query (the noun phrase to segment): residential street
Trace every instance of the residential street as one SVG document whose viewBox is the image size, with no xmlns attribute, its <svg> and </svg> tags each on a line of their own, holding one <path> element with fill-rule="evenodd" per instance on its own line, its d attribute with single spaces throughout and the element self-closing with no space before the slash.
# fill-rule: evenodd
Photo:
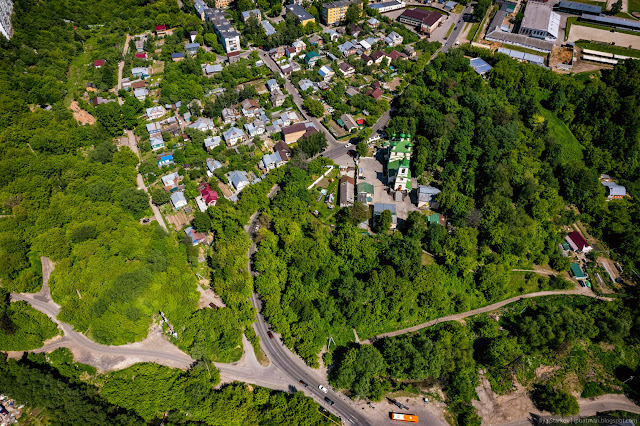
<svg viewBox="0 0 640 426">
<path fill-rule="evenodd" d="M 303 100 L 297 88 L 293 86 L 289 79 L 285 77 L 286 84 L 285 85 L 285 89 L 292 95 L 294 102 L 302 113 L 304 118 L 312 122 L 318 130 L 324 132 L 327 137 L 327 141 L 330 146 L 335 145 L 339 143 L 317 118 L 308 115 L 302 105 L 303 104 Z M 267 66 L 276 74 L 280 75 L 280 70 L 276 63 L 269 57 L 268 53 L 260 49 L 258 51 L 260 59 L 264 61 Z"/>
</svg>

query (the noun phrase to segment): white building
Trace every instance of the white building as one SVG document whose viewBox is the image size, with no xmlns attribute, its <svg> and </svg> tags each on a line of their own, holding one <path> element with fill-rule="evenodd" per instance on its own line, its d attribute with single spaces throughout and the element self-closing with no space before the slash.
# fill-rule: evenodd
<svg viewBox="0 0 640 426">
<path fill-rule="evenodd" d="M 524 14 L 520 29 L 519 34 L 548 41 L 554 41 L 558 38 L 560 23 L 560 15 L 552 11 L 551 6 L 546 4 L 533 2 L 528 2 Z"/>
<path fill-rule="evenodd" d="M 166 109 L 162 106 L 155 106 L 157 107 L 147 108 L 146 110 L 146 114 L 148 118 L 148 119 L 153 120 L 161 117 L 165 115 L 166 113 Z"/>
<path fill-rule="evenodd" d="M 233 27 L 225 17 L 225 12 L 224 10 L 208 8 L 204 12 L 206 20 L 212 23 L 222 45 L 227 53 L 239 51 L 241 47 L 239 34 Z"/>
<path fill-rule="evenodd" d="M 187 205 L 188 204 L 184 194 L 184 192 L 174 192 L 171 196 L 171 201 L 174 206 L 175 209 L 179 209 Z"/>
<path fill-rule="evenodd" d="M 206 150 L 209 151 L 220 145 L 221 141 L 221 137 L 219 136 L 212 136 L 214 137 L 209 137 L 204 139 L 204 145 Z"/>
<path fill-rule="evenodd" d="M 230 129 L 223 133 L 223 137 L 227 145 L 231 146 L 241 142 L 245 140 L 246 136 L 242 130 L 236 127 L 231 127 Z"/>
</svg>

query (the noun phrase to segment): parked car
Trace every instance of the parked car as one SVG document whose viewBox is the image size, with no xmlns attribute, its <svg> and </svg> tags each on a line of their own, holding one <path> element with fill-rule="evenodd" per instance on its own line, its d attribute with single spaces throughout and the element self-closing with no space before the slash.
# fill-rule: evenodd
<svg viewBox="0 0 640 426">
<path fill-rule="evenodd" d="M 332 407 L 335 404 L 334 401 L 333 402 L 330 398 L 326 397 L 324 398 L 326 402 L 330 404 Z"/>
<path fill-rule="evenodd" d="M 299 383 L 305 387 L 308 387 L 308 384 L 302 380 L 300 380 Z"/>
<path fill-rule="evenodd" d="M 272 339 L 273 339 L 273 335 L 271 331 L 268 331 L 268 336 Z"/>
<path fill-rule="evenodd" d="M 319 385 L 318 388 L 324 393 L 328 393 L 328 391 L 323 385 Z"/>
</svg>

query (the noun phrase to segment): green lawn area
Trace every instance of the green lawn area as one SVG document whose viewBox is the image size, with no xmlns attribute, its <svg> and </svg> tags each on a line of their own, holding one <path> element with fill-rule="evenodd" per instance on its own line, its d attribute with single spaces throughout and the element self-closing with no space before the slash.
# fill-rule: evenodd
<svg viewBox="0 0 640 426">
<path fill-rule="evenodd" d="M 631 13 L 636 12 L 640 12 L 640 0 L 628 0 L 628 12 Z"/>
<path fill-rule="evenodd" d="M 70 65 L 68 74 L 67 85 L 67 93 L 64 100 L 65 106 L 69 106 L 76 96 L 76 91 L 81 90 L 80 96 L 84 93 L 85 87 L 83 83 L 84 78 L 83 77 L 88 61 L 88 56 L 86 53 L 87 50 L 92 50 L 96 42 L 96 38 L 91 36 L 85 43 L 85 50 L 73 59 Z"/>
<path fill-rule="evenodd" d="M 480 23 L 479 22 L 476 22 L 472 23 L 468 33 L 467 34 L 467 40 L 471 42 L 473 40 L 480 25 Z"/>
<path fill-rule="evenodd" d="M 594 50 L 603 52 L 616 54 L 640 58 L 640 50 L 631 49 L 619 46 L 603 45 L 580 40 L 576 42 L 576 45 L 582 48 Z"/>
<path fill-rule="evenodd" d="M 480 31 L 489 17 L 493 17 L 498 10 L 498 6 L 494 6 L 489 9 L 487 13 L 484 17 L 480 24 L 476 23 L 473 24 L 469 33 L 471 37 L 467 36 L 468 41 L 477 41 Z M 474 33 L 471 35 L 472 31 Z"/>
<path fill-rule="evenodd" d="M 562 146 L 560 162 L 564 165 L 572 159 L 583 160 L 582 146 L 571 132 L 564 122 L 561 121 L 553 112 L 543 108 L 541 108 L 542 115 L 547 122 L 550 132 Z"/>
<path fill-rule="evenodd" d="M 455 13 L 459 14 L 463 12 L 465 6 L 462 4 L 458 3 L 455 7 L 453 11 L 453 13 Z"/>
<path fill-rule="evenodd" d="M 584 82 L 594 79 L 599 79 L 600 77 L 599 71 L 589 71 L 585 72 L 574 74 L 574 78 L 579 81 Z"/>
<path fill-rule="evenodd" d="M 452 32 L 455 26 L 456 25 L 452 23 L 448 31 L 447 30 L 446 38 L 448 38 Z"/>
</svg>

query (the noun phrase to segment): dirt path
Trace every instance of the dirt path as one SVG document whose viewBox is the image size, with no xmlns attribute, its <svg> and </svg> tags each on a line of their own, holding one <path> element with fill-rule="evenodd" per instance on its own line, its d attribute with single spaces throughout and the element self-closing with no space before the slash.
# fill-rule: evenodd
<svg viewBox="0 0 640 426">
<path fill-rule="evenodd" d="M 152 200 L 148 190 L 144 182 L 143 176 L 139 172 L 137 175 L 137 182 L 138 188 L 144 190 L 149 196 L 149 204 L 154 214 L 156 220 L 165 231 L 169 231 L 166 225 L 163 217 L 159 209 L 156 205 L 152 203 Z M 141 160 L 141 155 L 139 149 L 137 145 L 137 139 L 132 130 L 127 130 L 128 142 L 128 147 L 135 153 L 138 158 L 138 164 L 135 169 L 137 170 L 140 164 Z"/>
<path fill-rule="evenodd" d="M 375 340 L 387 337 L 392 337 L 420 330 L 420 329 L 432 326 L 438 323 L 450 321 L 455 321 L 479 314 L 493 311 L 502 307 L 508 304 L 513 303 L 522 299 L 546 296 L 559 295 L 580 295 L 595 298 L 601 300 L 611 301 L 613 299 L 597 296 L 588 288 L 583 288 L 579 287 L 572 290 L 546 291 L 536 292 L 513 297 L 490 305 L 465 312 L 451 315 L 432 320 L 412 327 L 378 335 L 371 338 Z M 370 344 L 370 339 L 362 340 L 362 344 Z"/>
</svg>

